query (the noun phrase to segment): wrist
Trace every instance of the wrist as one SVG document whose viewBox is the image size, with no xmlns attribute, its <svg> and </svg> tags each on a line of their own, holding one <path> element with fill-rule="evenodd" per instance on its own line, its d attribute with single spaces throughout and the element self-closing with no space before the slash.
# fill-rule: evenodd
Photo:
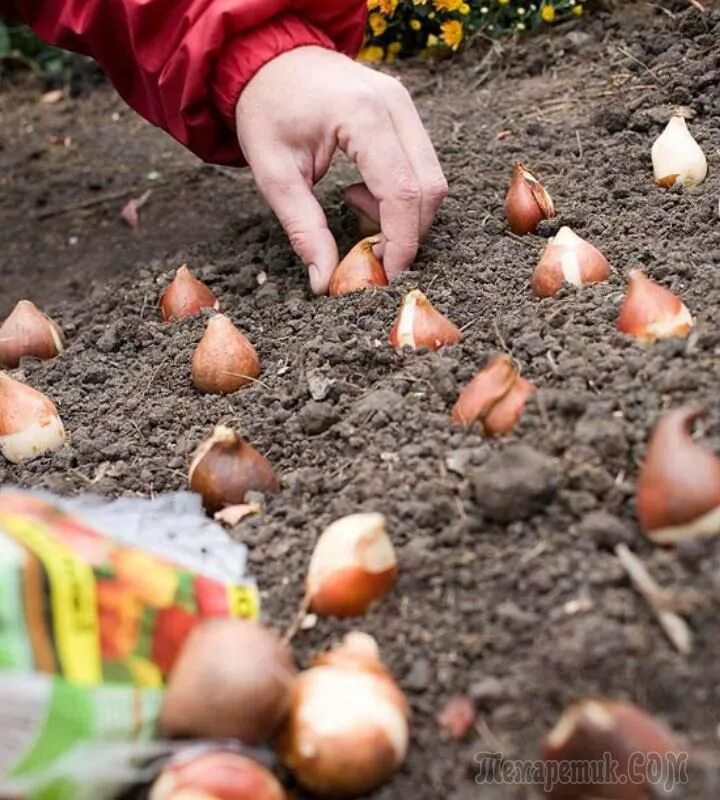
<svg viewBox="0 0 720 800">
<path fill-rule="evenodd" d="M 216 108 L 230 127 L 236 128 L 236 114 L 243 91 L 252 78 L 268 63 L 284 53 L 302 47 L 315 45 L 327 49 L 335 49 L 330 37 L 298 15 L 289 13 L 277 17 L 230 42 L 219 59 L 215 73 L 214 98 Z"/>
</svg>

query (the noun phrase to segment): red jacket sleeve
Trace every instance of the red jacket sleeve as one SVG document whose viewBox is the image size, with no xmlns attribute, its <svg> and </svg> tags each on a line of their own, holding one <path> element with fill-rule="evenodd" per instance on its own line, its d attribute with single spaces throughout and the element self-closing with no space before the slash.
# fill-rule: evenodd
<svg viewBox="0 0 720 800">
<path fill-rule="evenodd" d="M 30 25 L 41 38 L 56 45 L 94 57 L 102 65 L 120 94 L 139 114 L 164 129 L 204 160 L 233 165 L 244 163 L 235 135 L 234 109 L 242 89 L 259 68 L 278 54 L 303 45 L 319 45 L 355 55 L 363 38 L 367 0 L 0 0 L 0 13 L 14 13 Z"/>
</svg>

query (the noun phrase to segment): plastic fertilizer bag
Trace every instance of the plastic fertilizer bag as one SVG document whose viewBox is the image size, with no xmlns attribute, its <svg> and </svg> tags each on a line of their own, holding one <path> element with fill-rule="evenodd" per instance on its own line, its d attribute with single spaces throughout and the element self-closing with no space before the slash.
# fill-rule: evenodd
<svg viewBox="0 0 720 800">
<path fill-rule="evenodd" d="M 0 491 L 0 799 L 69 800 L 111 798 L 130 783 L 143 779 L 150 759 L 177 750 L 176 745 L 152 741 L 165 680 L 190 630 L 206 617 L 258 617 L 259 599 L 255 582 L 245 575 L 246 550 L 203 514 L 197 494 L 174 493 L 152 500 L 127 498 L 111 501 L 99 498 L 61 499 L 42 493 L 5 490 Z"/>
</svg>

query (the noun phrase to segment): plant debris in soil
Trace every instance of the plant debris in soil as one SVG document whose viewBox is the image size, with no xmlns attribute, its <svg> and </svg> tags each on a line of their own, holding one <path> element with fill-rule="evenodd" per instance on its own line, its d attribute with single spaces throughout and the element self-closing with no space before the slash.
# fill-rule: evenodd
<svg viewBox="0 0 720 800">
<path fill-rule="evenodd" d="M 715 800 L 720 789 L 718 726 L 720 722 L 720 539 L 691 542 L 670 551 L 652 546 L 641 533 L 634 512 L 634 482 L 650 431 L 664 409 L 692 402 L 707 406 L 701 432 L 709 446 L 720 452 L 720 224 L 716 211 L 720 192 L 720 14 L 712 10 L 627 3 L 616 13 L 588 19 L 552 37 L 537 37 L 507 48 L 490 74 L 471 52 L 452 62 L 393 66 L 414 93 L 445 168 L 452 191 L 415 266 L 386 289 L 337 298 L 314 298 L 280 228 L 255 201 L 250 184 L 214 179 L 254 211 L 239 222 L 179 243 L 96 282 L 88 264 L 84 295 L 44 297 L 44 310 L 62 323 L 69 339 L 67 351 L 53 362 L 23 364 L 24 378 L 56 401 L 71 438 L 64 450 L 22 466 L 0 465 L 1 481 L 69 493 L 149 494 L 184 488 L 189 457 L 199 441 L 220 421 L 239 428 L 283 476 L 283 492 L 264 499 L 262 513 L 242 520 L 231 533 L 250 547 L 250 565 L 262 589 L 264 619 L 281 629 L 290 624 L 301 599 L 308 558 L 319 531 L 340 515 L 371 509 L 386 514 L 401 566 L 397 586 L 367 617 L 354 621 L 319 619 L 314 627 L 301 626 L 294 643 L 300 664 L 355 626 L 374 635 L 412 705 L 412 742 L 406 765 L 375 798 L 518 800 L 537 796 L 537 789 L 524 785 L 477 785 L 478 753 L 499 752 L 506 759 L 536 759 L 540 741 L 570 701 L 594 693 L 632 700 L 669 722 L 693 752 L 691 782 L 679 796 Z M 230 396 L 201 396 L 192 387 L 189 363 L 206 321 L 201 316 L 166 325 L 156 309 L 157 296 L 183 261 L 221 298 L 223 308 L 257 348 L 263 368 L 259 382 Z M 499 441 L 451 425 L 448 415 L 460 389 L 494 354 L 508 349 L 537 389 L 514 433 Z M 637 267 L 682 297 L 697 321 L 691 336 L 642 346 L 615 329 L 628 271 Z M 530 294 L 529 279 L 546 239 L 565 224 L 602 249 L 614 269 L 610 281 L 539 301 Z M 684 193 L 654 187 L 649 146 L 679 105 L 711 164 L 707 182 Z M 396 352 L 386 342 L 403 293 L 418 286 L 465 333 L 462 342 L 434 353 Z M 614 552 L 619 544 L 631 548 L 663 589 L 680 594 L 691 588 L 698 601 L 682 614 L 694 637 L 691 655 L 676 652 Z M 559 217 L 541 224 L 538 236 L 519 238 L 507 232 L 502 205 L 514 161 L 520 158 L 538 175 L 555 200 Z M 466 738 L 454 740 L 439 727 L 436 716 L 458 694 L 470 697 L 478 714 Z M 353 240 L 338 198 L 350 171 L 341 164 L 320 192 L 345 250 Z M 141 230 L 162 236 L 163 202 L 171 214 L 173 198 L 156 192 Z M 39 231 L 25 273 L 54 256 L 38 222 Z M 112 236 L 133 236 L 112 211 Z M 7 281 L 2 304 L 10 305 L 20 297 Z M 211 190 L 198 186 L 205 209 Z"/>
</svg>

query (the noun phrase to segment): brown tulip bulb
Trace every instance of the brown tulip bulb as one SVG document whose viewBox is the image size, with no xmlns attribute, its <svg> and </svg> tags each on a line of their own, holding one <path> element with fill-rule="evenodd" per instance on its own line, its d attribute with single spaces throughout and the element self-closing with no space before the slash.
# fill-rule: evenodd
<svg viewBox="0 0 720 800">
<path fill-rule="evenodd" d="M 238 619 L 211 619 L 202 622 L 189 634 L 171 671 L 159 716 L 158 726 L 161 735 L 173 737 L 210 738 L 235 738 L 252 745 L 268 741 L 284 721 L 289 711 L 291 690 L 296 671 L 288 648 L 282 644 L 276 635 L 256 622 Z"/>
<path fill-rule="evenodd" d="M 688 309 L 679 297 L 645 276 L 641 271 L 636 269 L 630 271 L 628 278 L 629 282 L 627 294 L 621 310 L 617 329 L 643 342 L 652 342 L 656 340 L 671 337 L 686 337 L 693 325 L 693 319 Z"/>
<path fill-rule="evenodd" d="M 254 760 L 235 752 L 211 751 L 181 755 L 165 766 L 150 790 L 149 800 L 286 800 L 286 795 L 281 785 L 268 769 Z"/>
<path fill-rule="evenodd" d="M 192 376 L 195 387 L 203 393 L 224 394 L 231 393 L 254 381 L 260 375 L 260 362 L 254 347 L 244 335 L 236 328 L 228 317 L 222 314 L 216 314 L 209 319 L 206 330 L 193 355 L 192 362 Z"/>
<path fill-rule="evenodd" d="M 244 503 L 246 492 L 255 491 L 266 493 L 274 493 L 280 490 L 280 481 L 267 460 L 251 445 L 228 427 L 220 425 L 216 427 L 212 435 L 198 446 L 189 470 L 189 478 L 190 488 L 201 495 L 205 509 L 211 514 L 225 507 Z"/>
<path fill-rule="evenodd" d="M 705 413 L 701 408 L 685 407 L 666 412 L 654 428 L 638 478 L 636 489 L 636 507 L 641 526 L 649 538 L 656 543 L 669 545 L 686 540 L 720 534 L 720 457 L 693 440 L 691 433 L 691 424 Z"/>
<path fill-rule="evenodd" d="M 294 685 L 290 716 L 278 741 L 278 750 L 284 762 L 302 785 L 321 798 L 354 797 L 369 793 L 389 780 L 405 758 L 409 739 L 407 702 L 399 688 L 381 661 L 374 639 L 364 633 L 352 632 L 346 636 L 341 645 L 318 658 L 315 665 L 299 675 Z"/>
<path fill-rule="evenodd" d="M 449 320 L 434 308 L 426 296 L 420 290 L 413 290 L 407 294 L 402 303 L 400 311 L 390 334 L 389 340 L 391 345 L 397 350 L 407 346 L 416 349 L 424 347 L 433 350 L 437 350 L 446 345 L 457 343 L 462 337 L 461 331 Z"/>
<path fill-rule="evenodd" d="M 551 197 L 531 171 L 526 168 L 521 162 L 517 161 L 514 167 L 512 179 L 505 201 L 505 211 L 506 217 L 512 231 L 519 235 L 524 235 L 534 232 L 541 221 L 555 216 L 555 210 Z"/>
<path fill-rule="evenodd" d="M 174 278 L 161 296 L 159 303 L 163 319 L 167 321 L 176 320 L 193 315 L 205 308 L 219 309 L 219 302 L 210 289 L 201 281 L 195 278 L 185 264 L 178 268 Z"/>
<path fill-rule="evenodd" d="M 611 275 L 610 265 L 605 257 L 595 246 L 578 236 L 568 227 L 562 227 L 554 238 L 550 239 L 532 276 L 532 290 L 537 297 L 543 298 L 555 295 L 565 282 L 580 288 L 584 285 L 606 281 Z"/>
<path fill-rule="evenodd" d="M 388 286 L 388 280 L 382 264 L 373 251 L 373 246 L 379 242 L 378 237 L 368 237 L 355 245 L 335 269 L 331 278 L 329 286 L 329 293 L 332 297 L 380 286 Z"/>
<path fill-rule="evenodd" d="M 679 754 L 680 749 L 671 732 L 661 723 L 632 703 L 590 698 L 581 700 L 568 708 L 543 743 L 542 757 L 550 765 L 556 766 L 559 775 L 565 775 L 567 779 L 548 784 L 545 796 L 550 800 L 651 800 L 653 777 L 657 783 L 658 769 L 667 769 L 673 754 Z M 605 769 L 591 769 L 593 764 L 601 766 L 608 764 Z M 584 762 L 589 769 L 581 768 Z"/>
<path fill-rule="evenodd" d="M 397 573 L 397 560 L 393 546 L 387 532 L 385 516 L 378 513 L 361 513 L 346 516 L 335 521 L 324 530 L 315 546 L 310 563 L 306 580 L 306 588 L 311 610 L 320 615 L 342 617 L 362 615 L 375 602 L 387 593 L 394 584 Z"/>
<path fill-rule="evenodd" d="M 526 400 L 536 389 L 532 383 L 519 376 L 516 364 L 509 355 L 504 354 L 495 357 L 484 369 L 479 372 L 461 392 L 450 415 L 454 422 L 467 426 L 480 419 L 487 436 L 503 435 L 511 431 L 517 423 L 524 409 Z"/>
<path fill-rule="evenodd" d="M 9 462 L 18 463 L 32 459 L 62 446 L 66 440 L 65 430 L 57 409 L 50 399 L 39 391 L 0 372 L 0 452 Z"/>
<path fill-rule="evenodd" d="M 64 339 L 61 329 L 55 322 L 42 312 L 29 300 L 20 300 L 0 327 L 0 364 L 8 368 L 16 368 L 23 357 L 32 357 L 44 360 L 52 359 L 64 350 Z"/>
</svg>

